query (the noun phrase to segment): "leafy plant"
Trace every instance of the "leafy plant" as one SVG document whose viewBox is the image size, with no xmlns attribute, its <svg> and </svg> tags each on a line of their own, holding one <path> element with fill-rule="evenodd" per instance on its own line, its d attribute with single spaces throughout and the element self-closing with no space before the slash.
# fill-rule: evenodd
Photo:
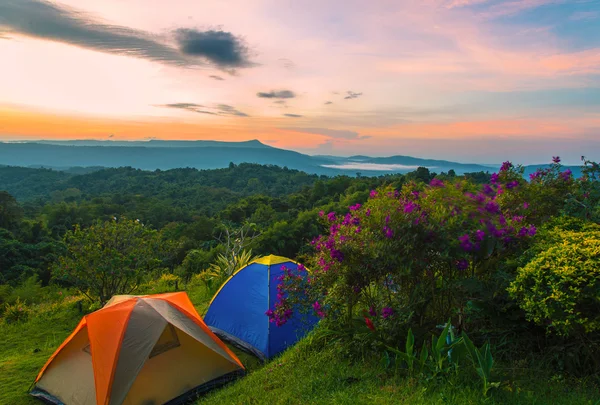
<svg viewBox="0 0 600 405">
<path fill-rule="evenodd" d="M 498 382 L 491 382 L 491 372 L 494 363 L 489 342 L 486 342 L 479 350 L 468 337 L 466 333 L 463 332 L 463 341 L 475 368 L 478 374 L 481 378 L 483 382 L 483 392 L 485 397 L 490 389 L 499 387 L 500 383 Z"/>
<path fill-rule="evenodd" d="M 164 250 L 167 245 L 161 241 L 160 233 L 145 226 L 140 222 L 123 218 L 119 220 L 115 219 L 111 221 L 98 222 L 85 230 L 77 226 L 74 231 L 67 232 L 64 238 L 67 248 L 67 253 L 60 257 L 53 270 L 53 274 L 56 279 L 71 284 L 92 301 L 97 301 L 103 306 L 114 294 L 128 294 L 136 290 L 143 280 L 144 276 L 156 269 L 162 267 L 163 261 L 169 254 Z"/>
<path fill-rule="evenodd" d="M 27 321 L 30 311 L 28 307 L 18 298 L 14 304 L 5 304 L 5 308 L 4 312 L 3 317 L 6 323 L 14 323 Z"/>
<path fill-rule="evenodd" d="M 546 326 L 547 330 L 563 336 L 569 336 L 600 331 L 600 267 L 600 230 L 586 229 L 579 231 L 565 231 L 555 228 L 553 238 L 528 264 L 518 270 L 517 275 L 508 290 L 526 313 L 528 318 L 538 324 Z"/>
</svg>

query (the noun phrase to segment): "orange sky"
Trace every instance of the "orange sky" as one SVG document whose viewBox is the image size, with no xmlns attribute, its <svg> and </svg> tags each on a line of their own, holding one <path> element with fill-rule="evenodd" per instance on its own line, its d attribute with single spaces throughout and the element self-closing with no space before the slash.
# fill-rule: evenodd
<svg viewBox="0 0 600 405">
<path fill-rule="evenodd" d="M 565 152 L 564 161 L 577 161 L 581 154 L 599 153 L 600 105 L 600 37 L 591 34 L 600 31 L 600 3 L 547 0 L 429 0 L 421 2 L 406 0 L 349 1 L 233 0 L 215 2 L 142 0 L 120 1 L 61 0 L 51 3 L 41 0 L 0 1 L 0 140 L 73 139 L 209 139 L 231 141 L 258 139 L 270 145 L 309 153 L 390 155 L 399 154 L 484 162 L 518 158 L 525 163 L 545 161 L 552 155 Z"/>
</svg>

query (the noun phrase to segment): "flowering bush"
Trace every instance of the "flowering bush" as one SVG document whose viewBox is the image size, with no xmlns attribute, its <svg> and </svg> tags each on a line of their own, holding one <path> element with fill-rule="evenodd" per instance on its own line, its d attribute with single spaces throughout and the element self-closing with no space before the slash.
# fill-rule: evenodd
<svg viewBox="0 0 600 405">
<path fill-rule="evenodd" d="M 368 329 L 394 328 L 396 314 L 412 314 L 420 322 L 433 322 L 453 316 L 453 310 L 463 307 L 467 299 L 458 287 L 460 281 L 467 278 L 486 280 L 494 270 L 496 261 L 536 233 L 536 228 L 524 221 L 529 208 L 523 205 L 507 211 L 498 201 L 505 188 L 519 187 L 513 183 L 509 186 L 499 182 L 497 178 L 480 188 L 464 181 L 452 183 L 434 179 L 427 186 L 407 183 L 400 192 L 389 187 L 371 191 L 369 200 L 363 205 L 351 205 L 347 214 L 321 213 L 321 217 L 329 225 L 329 234 L 320 236 L 313 241 L 315 253 L 311 258 L 312 271 L 303 287 L 294 277 L 283 279 L 281 287 L 287 294 L 273 309 L 274 315 L 284 320 L 298 302 L 310 307 L 321 317 L 350 325 L 354 316 L 363 316 Z M 510 170 L 508 162 L 502 171 Z"/>
<path fill-rule="evenodd" d="M 582 168 L 582 177 L 576 184 L 574 192 L 567 201 L 565 211 L 569 215 L 598 223 L 600 222 L 600 164 L 587 160 L 582 155 L 582 160 L 585 164 Z"/>
<path fill-rule="evenodd" d="M 498 202 L 508 210 L 517 210 L 523 207 L 527 208 L 527 221 L 538 226 L 552 217 L 560 214 L 563 210 L 567 200 L 578 187 L 570 169 L 563 170 L 559 157 L 555 156 L 548 168 L 540 169 L 529 175 L 529 183 L 524 178 L 524 170 L 522 166 L 515 167 L 506 161 L 498 174 L 492 176 L 492 180 L 499 188 Z"/>
<path fill-rule="evenodd" d="M 509 289 L 510 294 L 517 300 L 529 319 L 541 325 L 545 325 L 548 330 L 564 336 L 580 333 L 588 333 L 600 330 L 600 229 L 579 231 L 559 231 L 559 227 L 553 229 L 559 233 L 554 235 L 555 243 L 541 252 L 530 262 L 518 271 L 517 277 L 512 283 Z"/>
<path fill-rule="evenodd" d="M 14 323 L 27 321 L 30 311 L 28 307 L 19 299 L 13 304 L 5 304 L 5 310 L 4 308 L 3 318 L 6 323 Z"/>
</svg>

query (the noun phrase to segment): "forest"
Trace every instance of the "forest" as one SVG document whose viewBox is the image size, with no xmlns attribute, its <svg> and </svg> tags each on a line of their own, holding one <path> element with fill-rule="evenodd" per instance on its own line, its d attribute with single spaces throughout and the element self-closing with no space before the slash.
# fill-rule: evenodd
<svg viewBox="0 0 600 405">
<path fill-rule="evenodd" d="M 600 361 L 600 165 L 584 160 L 578 178 L 555 157 L 550 165 L 524 177 L 525 168 L 505 162 L 497 173 L 434 173 L 423 166 L 410 173 L 376 177 L 311 175 L 284 167 L 232 163 L 224 170 L 179 169 L 150 171 L 128 168 L 59 171 L 16 167 L 0 167 L 0 329 L 8 338 L 0 348 L 0 369 L 7 372 L 1 383 L 12 388 L 0 397 L 6 403 L 25 403 L 23 382 L 31 378 L 80 315 L 100 308 L 113 294 L 144 293 L 185 290 L 202 313 L 212 295 L 233 272 L 259 256 L 272 254 L 296 259 L 312 270 L 308 278 L 290 272 L 280 281 L 281 298 L 266 315 L 276 325 L 283 325 L 296 310 L 320 317 L 319 327 L 295 348 L 269 364 L 253 366 L 247 378 L 201 400 L 225 403 L 293 403 L 298 394 L 307 403 L 351 403 L 357 390 L 383 404 L 403 396 L 414 403 L 438 403 L 441 395 L 447 403 L 598 403 Z M 313 384 L 342 384 L 342 391 L 310 391 L 287 378 L 286 372 Z M 59 338 L 42 326 L 46 316 L 59 326 Z M 261 402 L 255 398 L 263 394 L 250 384 L 270 387 Z M 315 373 L 315 366 L 329 369 L 325 376 Z M 9 343 L 32 354 L 19 354 Z M 41 335 L 50 340 L 39 349 Z M 319 366 L 321 357 L 330 363 Z"/>
</svg>

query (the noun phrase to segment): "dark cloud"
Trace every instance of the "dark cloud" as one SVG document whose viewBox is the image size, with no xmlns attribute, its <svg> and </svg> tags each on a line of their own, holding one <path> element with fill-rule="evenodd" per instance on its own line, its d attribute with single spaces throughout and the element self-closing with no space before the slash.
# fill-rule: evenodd
<svg viewBox="0 0 600 405">
<path fill-rule="evenodd" d="M 333 104 L 333 102 L 332 101 L 328 101 L 323 104 L 328 105 Z"/>
<path fill-rule="evenodd" d="M 292 118 L 298 118 L 303 117 L 303 115 L 293 114 L 283 114 L 284 116 Z"/>
<path fill-rule="evenodd" d="M 224 104 L 220 104 L 216 107 L 221 111 L 222 115 L 231 115 L 243 117 L 247 117 L 250 116 L 240 111 L 229 105 Z"/>
<path fill-rule="evenodd" d="M 181 52 L 186 55 L 205 58 L 221 68 L 231 69 L 254 66 L 249 60 L 249 51 L 243 40 L 229 32 L 213 30 L 203 31 L 185 28 L 179 28 L 174 31 L 175 39 Z"/>
<path fill-rule="evenodd" d="M 262 98 L 268 98 L 287 99 L 297 97 L 293 91 L 287 90 L 279 90 L 281 91 L 259 92 L 257 93 L 257 97 Z"/>
<path fill-rule="evenodd" d="M 226 80 L 222 77 L 217 75 L 210 75 L 209 77 L 215 80 L 220 80 L 218 81 Z"/>
<path fill-rule="evenodd" d="M 172 103 L 170 104 L 159 105 L 159 107 L 173 108 L 177 109 L 181 109 L 200 114 L 217 115 L 223 116 L 226 115 L 244 117 L 248 117 L 249 115 L 238 110 L 234 107 L 226 104 L 218 104 L 211 107 L 193 103 Z"/>
<path fill-rule="evenodd" d="M 341 139 L 351 140 L 366 139 L 371 137 L 369 136 L 361 136 L 358 132 L 347 130 L 339 130 L 324 128 L 285 128 L 285 130 L 303 133 L 306 133 L 322 135 L 332 138 Z"/>
<path fill-rule="evenodd" d="M 181 28 L 174 31 L 173 35 L 179 49 L 169 44 L 166 38 L 162 38 L 144 31 L 121 26 L 103 23 L 86 14 L 74 9 L 43 0 L 0 0 L 0 34 L 16 34 L 64 43 L 83 48 L 106 53 L 134 57 L 176 66 L 195 67 L 210 63 L 224 69 L 229 69 L 252 66 L 248 59 L 248 50 L 241 39 L 228 32 L 211 30 L 202 32 L 195 30 Z"/>
<path fill-rule="evenodd" d="M 194 111 L 198 108 L 202 108 L 204 106 L 199 104 L 191 103 L 173 103 L 169 104 L 161 105 L 164 107 L 182 109 L 190 110 Z"/>
<path fill-rule="evenodd" d="M 347 91 L 347 96 L 344 97 L 344 99 L 353 99 L 357 98 L 363 94 L 361 91 L 361 93 L 357 93 L 352 91 Z"/>
</svg>

